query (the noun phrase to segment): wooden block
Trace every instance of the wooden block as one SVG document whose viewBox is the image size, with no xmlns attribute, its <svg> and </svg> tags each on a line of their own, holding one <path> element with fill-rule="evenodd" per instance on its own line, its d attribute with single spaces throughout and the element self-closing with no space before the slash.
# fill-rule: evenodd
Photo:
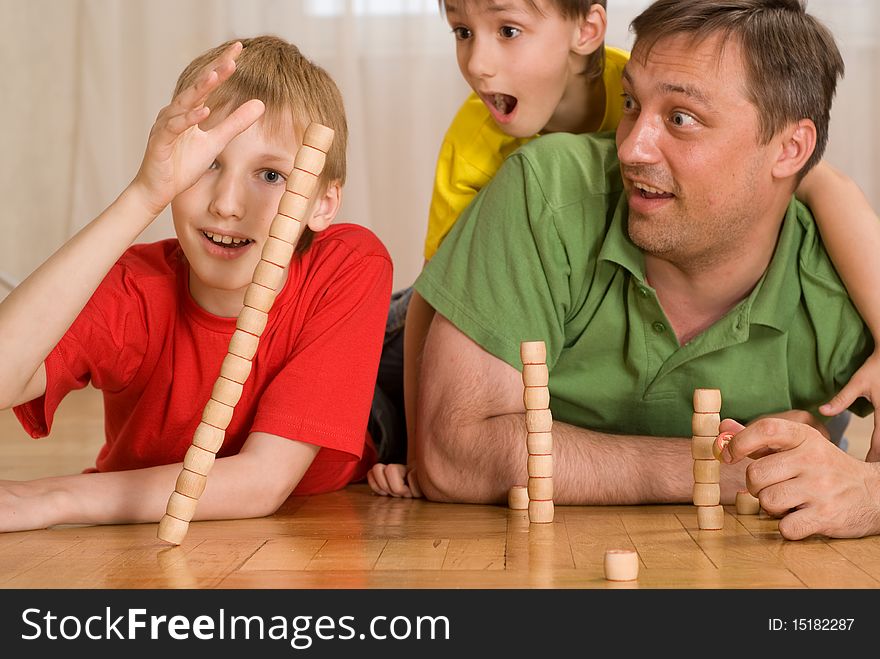
<svg viewBox="0 0 880 659">
<path fill-rule="evenodd" d="M 717 483 L 695 483 L 693 487 L 693 502 L 695 506 L 717 506 L 720 502 L 720 485 Z"/>
<path fill-rule="evenodd" d="M 540 410 L 526 410 L 525 417 L 527 431 L 531 433 L 544 432 L 550 432 L 552 429 L 552 415 L 549 409 L 544 409 Z"/>
<path fill-rule="evenodd" d="M 546 347 L 544 341 L 522 341 L 520 351 L 523 365 L 534 364 L 546 364 Z"/>
<path fill-rule="evenodd" d="M 302 222 L 296 219 L 281 214 L 277 214 L 270 227 L 269 235 L 296 246 L 303 229 L 306 225 Z"/>
<path fill-rule="evenodd" d="M 553 481 L 552 477 L 530 477 L 528 480 L 528 498 L 531 500 L 549 500 L 553 499 Z"/>
<path fill-rule="evenodd" d="M 248 287 L 245 294 L 244 303 L 245 307 L 249 307 L 265 313 L 268 313 L 272 306 L 277 295 L 276 291 L 253 282 Z"/>
<path fill-rule="evenodd" d="M 713 456 L 717 461 L 721 461 L 721 454 L 730 442 L 733 437 L 733 433 L 725 432 L 718 435 L 718 436 L 713 442 L 712 450 Z"/>
<path fill-rule="evenodd" d="M 192 445 L 216 454 L 222 446 L 225 436 L 225 431 L 200 421 L 194 433 L 192 441 Z"/>
<path fill-rule="evenodd" d="M 213 399 L 209 399 L 203 411 L 201 421 L 210 425 L 225 430 L 230 422 L 234 412 L 234 408 Z"/>
<path fill-rule="evenodd" d="M 698 527 L 702 530 L 719 530 L 723 529 L 724 523 L 724 511 L 723 506 L 719 505 L 707 506 L 697 508 Z"/>
<path fill-rule="evenodd" d="M 308 218 L 307 215 L 310 203 L 310 199 L 286 190 L 283 194 L 278 207 L 278 214 L 285 216 L 304 224 Z"/>
<path fill-rule="evenodd" d="M 265 328 L 268 321 L 268 313 L 264 311 L 247 306 L 244 306 L 239 314 L 236 324 L 236 328 L 250 333 L 256 336 L 260 336 Z"/>
<path fill-rule="evenodd" d="M 693 402 L 694 412 L 699 413 L 720 413 L 722 400 L 721 397 L 721 391 L 717 389 L 694 389 Z"/>
<path fill-rule="evenodd" d="M 197 474 L 207 476 L 215 461 L 215 453 L 204 449 L 194 445 L 191 445 L 186 454 L 183 461 L 183 468 Z"/>
<path fill-rule="evenodd" d="M 243 389 L 243 384 L 228 379 L 221 376 L 216 379 L 212 392 L 211 399 L 212 399 L 234 408 L 240 399 Z"/>
<path fill-rule="evenodd" d="M 525 387 L 546 387 L 549 382 L 549 371 L 546 364 L 523 364 L 522 379 Z"/>
<path fill-rule="evenodd" d="M 249 361 L 253 359 L 257 351 L 259 343 L 259 337 L 244 331 L 237 329 L 233 334 L 228 347 L 228 352 L 243 358 Z"/>
<path fill-rule="evenodd" d="M 692 417 L 692 434 L 700 436 L 717 436 L 719 432 L 719 427 L 721 419 L 719 413 L 694 413 Z"/>
<path fill-rule="evenodd" d="M 311 122 L 304 133 L 302 143 L 315 148 L 325 153 L 328 153 L 333 141 L 335 133 L 333 129 L 316 122 Z"/>
<path fill-rule="evenodd" d="M 693 474 L 695 483 L 720 483 L 720 463 L 716 460 L 712 459 L 710 460 L 694 460 L 693 469 Z"/>
<path fill-rule="evenodd" d="M 509 489 L 508 496 L 508 505 L 510 509 L 517 510 L 528 510 L 529 497 L 527 487 L 519 485 L 515 485 Z"/>
<path fill-rule="evenodd" d="M 531 432 L 527 434 L 527 452 L 532 455 L 548 455 L 552 453 L 553 441 L 551 432 Z"/>
<path fill-rule="evenodd" d="M 703 460 L 714 459 L 713 451 L 713 447 L 715 440 L 715 436 L 693 436 L 691 447 L 692 457 L 696 460 Z"/>
<path fill-rule="evenodd" d="M 760 504 L 759 499 L 746 490 L 741 490 L 736 493 L 735 504 L 737 514 L 744 515 L 758 515 L 760 512 Z"/>
<path fill-rule="evenodd" d="M 548 387 L 524 387 L 523 400 L 525 409 L 538 410 L 549 408 L 550 400 L 550 396 Z"/>
<path fill-rule="evenodd" d="M 222 377 L 244 384 L 249 376 L 253 363 L 249 360 L 229 352 L 224 359 L 221 366 L 220 375 Z"/>
<path fill-rule="evenodd" d="M 605 579 L 611 581 L 632 581 L 637 579 L 640 565 L 639 558 L 636 551 L 628 549 L 610 549 L 605 551 L 604 560 L 604 569 Z"/>
<path fill-rule="evenodd" d="M 301 169 L 293 169 L 287 181 L 286 190 L 301 196 L 310 199 L 314 196 L 318 186 L 319 177 L 312 173 Z"/>
<path fill-rule="evenodd" d="M 176 545 L 180 545 L 187 534 L 189 523 L 188 521 L 180 520 L 172 516 L 166 514 L 161 519 L 158 526 L 157 537 L 166 542 Z"/>
<path fill-rule="evenodd" d="M 299 169 L 319 176 L 324 167 L 326 160 L 326 153 L 307 144 L 303 144 L 296 153 L 294 164 L 294 169 Z"/>
<path fill-rule="evenodd" d="M 175 491 L 191 498 L 198 499 L 204 491 L 207 481 L 207 477 L 203 475 L 192 472 L 186 469 L 182 469 L 176 482 Z"/>
<path fill-rule="evenodd" d="M 177 519 L 188 522 L 193 518 L 199 500 L 185 496 L 175 491 L 170 496 L 167 506 L 167 514 Z"/>
<path fill-rule="evenodd" d="M 530 523 L 552 523 L 554 515 L 554 505 L 552 500 L 530 500 L 528 505 L 529 519 Z"/>
<path fill-rule="evenodd" d="M 261 258 L 282 267 L 286 267 L 290 262 L 294 249 L 294 245 L 288 242 L 270 236 L 264 245 Z"/>
<path fill-rule="evenodd" d="M 553 476 L 553 455 L 529 455 L 527 463 L 528 474 L 530 478 L 548 478 Z"/>
<path fill-rule="evenodd" d="M 252 281 L 275 291 L 279 291 L 284 281 L 285 269 L 268 261 L 260 260 L 255 269 Z"/>
</svg>

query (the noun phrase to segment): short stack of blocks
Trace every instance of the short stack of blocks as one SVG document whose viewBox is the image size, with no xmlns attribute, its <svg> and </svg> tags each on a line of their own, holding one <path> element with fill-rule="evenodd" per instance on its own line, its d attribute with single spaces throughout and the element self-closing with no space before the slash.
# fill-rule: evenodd
<svg viewBox="0 0 880 659">
<path fill-rule="evenodd" d="M 721 402 L 721 392 L 717 389 L 695 389 L 693 397 L 692 440 L 693 474 L 694 478 L 693 495 L 693 502 L 697 509 L 698 527 L 703 530 L 719 530 L 723 528 L 724 520 L 724 510 L 720 503 L 720 464 L 713 452 L 713 446 L 719 433 Z"/>
</svg>

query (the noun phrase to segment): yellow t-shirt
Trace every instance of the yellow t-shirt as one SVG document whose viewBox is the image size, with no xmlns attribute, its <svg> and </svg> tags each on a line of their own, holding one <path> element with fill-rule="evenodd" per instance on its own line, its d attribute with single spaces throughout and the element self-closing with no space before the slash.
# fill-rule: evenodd
<svg viewBox="0 0 880 659">
<path fill-rule="evenodd" d="M 463 210 L 496 173 L 508 155 L 537 136 L 526 138 L 514 138 L 502 132 L 477 94 L 471 94 L 455 116 L 445 136 L 439 153 L 430 208 L 424 254 L 426 261 L 431 259 Z M 622 115 L 622 71 L 630 55 L 626 51 L 606 46 L 603 79 L 606 92 L 606 104 L 604 117 L 598 131 L 612 131 L 616 129 Z"/>
</svg>

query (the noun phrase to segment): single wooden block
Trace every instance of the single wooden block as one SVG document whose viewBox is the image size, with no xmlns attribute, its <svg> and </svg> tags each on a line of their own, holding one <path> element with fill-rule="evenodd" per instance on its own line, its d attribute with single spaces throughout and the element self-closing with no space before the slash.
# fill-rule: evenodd
<svg viewBox="0 0 880 659">
<path fill-rule="evenodd" d="M 508 494 L 508 505 L 510 509 L 517 510 L 527 510 L 529 502 L 529 494 L 526 486 L 516 485 L 510 488 Z"/>
<path fill-rule="evenodd" d="M 175 491 L 194 499 L 198 499 L 204 491 L 207 481 L 207 477 L 203 475 L 192 472 L 186 469 L 182 469 L 176 482 Z"/>
<path fill-rule="evenodd" d="M 312 122 L 308 126 L 303 136 L 302 143 L 315 148 L 325 153 L 328 153 L 333 141 L 335 133 L 333 129 L 316 122 Z"/>
<path fill-rule="evenodd" d="M 286 190 L 292 193 L 311 199 L 317 190 L 319 178 L 314 174 L 301 169 L 294 169 L 289 176 L 287 181 Z"/>
<path fill-rule="evenodd" d="M 279 203 L 278 214 L 285 216 L 304 224 L 306 223 L 310 200 L 307 198 L 289 191 L 285 190 Z"/>
<path fill-rule="evenodd" d="M 699 413 L 720 413 L 722 404 L 721 391 L 717 389 L 694 389 L 693 402 L 694 412 Z"/>
<path fill-rule="evenodd" d="M 192 445 L 210 452 L 216 454 L 221 448 L 225 438 L 225 431 L 200 421 L 195 431 L 192 440 Z"/>
<path fill-rule="evenodd" d="M 293 254 L 294 249 L 294 245 L 288 242 L 270 236 L 264 245 L 261 258 L 282 267 L 286 267 L 289 263 Z"/>
<path fill-rule="evenodd" d="M 720 483 L 720 463 L 716 460 L 712 459 L 710 460 L 694 460 L 693 469 L 693 475 L 695 483 Z"/>
<path fill-rule="evenodd" d="M 244 331 L 236 329 L 233 334 L 228 347 L 228 352 L 248 360 L 253 360 L 258 348 L 259 342 L 259 337 Z"/>
<path fill-rule="evenodd" d="M 520 351 L 523 365 L 534 364 L 546 364 L 546 347 L 544 341 L 522 341 Z"/>
<path fill-rule="evenodd" d="M 693 436 L 691 447 L 692 457 L 696 460 L 703 460 L 714 459 L 713 450 L 713 445 L 715 440 L 715 436 Z"/>
<path fill-rule="evenodd" d="M 304 143 L 299 149 L 296 154 L 294 162 L 294 169 L 299 169 L 319 176 L 324 167 L 326 160 L 326 153 Z"/>
<path fill-rule="evenodd" d="M 523 364 L 522 379 L 525 387 L 546 387 L 549 382 L 549 371 L 546 364 Z"/>
<path fill-rule="evenodd" d="M 552 432 L 531 432 L 527 434 L 527 452 L 532 455 L 548 455 L 552 453 L 553 445 Z"/>
<path fill-rule="evenodd" d="M 306 225 L 301 221 L 278 213 L 274 219 L 270 227 L 269 235 L 296 246 L 303 229 Z"/>
<path fill-rule="evenodd" d="M 264 311 L 247 306 L 244 306 L 239 314 L 236 324 L 236 328 L 250 333 L 256 336 L 260 336 L 265 328 L 268 321 L 268 313 Z"/>
<path fill-rule="evenodd" d="M 760 504 L 759 499 L 746 490 L 741 490 L 736 493 L 735 504 L 737 514 L 744 515 L 758 515 L 760 512 Z"/>
<path fill-rule="evenodd" d="M 719 505 L 707 506 L 697 508 L 698 527 L 702 530 L 719 530 L 723 529 L 724 523 L 724 511 L 723 506 Z"/>
<path fill-rule="evenodd" d="M 228 353 L 221 364 L 220 376 L 244 384 L 249 376 L 253 363 L 249 360 L 232 353 Z"/>
<path fill-rule="evenodd" d="M 528 474 L 530 478 L 548 478 L 553 476 L 553 455 L 529 455 L 527 463 Z"/>
<path fill-rule="evenodd" d="M 183 468 L 201 475 L 207 476 L 215 461 L 215 453 L 191 444 L 183 460 Z"/>
<path fill-rule="evenodd" d="M 529 521 L 532 523 L 552 523 L 554 516 L 554 505 L 552 500 L 533 500 L 529 501 L 528 509 L 529 513 Z"/>
<path fill-rule="evenodd" d="M 228 379 L 221 376 L 216 379 L 211 396 L 212 399 L 234 408 L 240 399 L 243 391 L 243 384 Z"/>
<path fill-rule="evenodd" d="M 719 427 L 721 419 L 719 413 L 694 413 L 692 417 L 692 434 L 700 436 L 717 436 L 719 431 Z"/>
<path fill-rule="evenodd" d="M 525 416 L 526 428 L 529 433 L 548 432 L 552 431 L 552 412 L 548 409 L 542 409 L 540 410 L 526 410 Z"/>
<path fill-rule="evenodd" d="M 285 269 L 277 265 L 261 259 L 255 269 L 252 281 L 273 290 L 279 291 L 284 280 Z"/>
<path fill-rule="evenodd" d="M 542 387 L 524 387 L 523 402 L 525 409 L 532 410 L 548 409 L 550 402 L 550 396 L 548 387 L 544 386 Z"/>
<path fill-rule="evenodd" d="M 220 429 L 226 429 L 232 418 L 235 408 L 210 398 L 203 411 L 201 421 Z"/>
<path fill-rule="evenodd" d="M 530 500 L 549 500 L 553 499 L 553 481 L 552 477 L 530 477 L 528 480 L 528 496 Z"/>
<path fill-rule="evenodd" d="M 187 534 L 189 523 L 188 521 L 181 520 L 166 514 L 161 519 L 158 526 L 157 537 L 166 542 L 176 545 L 180 545 Z"/>
<path fill-rule="evenodd" d="M 640 565 L 638 554 L 636 551 L 628 549 L 610 549 L 605 551 L 604 560 L 604 569 L 605 579 L 609 581 L 632 581 L 637 579 Z"/>
<path fill-rule="evenodd" d="M 721 461 L 721 454 L 730 442 L 734 435 L 729 432 L 719 433 L 717 438 L 713 442 L 712 450 L 713 452 L 713 456 L 717 461 Z"/>
<path fill-rule="evenodd" d="M 704 506 L 717 506 L 720 502 L 720 485 L 717 483 L 695 483 L 693 487 L 693 501 L 694 505 L 699 507 Z"/>
<path fill-rule="evenodd" d="M 191 521 L 194 515 L 198 503 L 197 499 L 190 498 L 175 491 L 171 495 L 167 505 L 166 514 L 183 521 Z"/>
<path fill-rule="evenodd" d="M 248 287 L 245 294 L 244 303 L 245 307 L 249 307 L 265 313 L 268 313 L 272 306 L 277 295 L 276 291 L 253 282 Z"/>
</svg>

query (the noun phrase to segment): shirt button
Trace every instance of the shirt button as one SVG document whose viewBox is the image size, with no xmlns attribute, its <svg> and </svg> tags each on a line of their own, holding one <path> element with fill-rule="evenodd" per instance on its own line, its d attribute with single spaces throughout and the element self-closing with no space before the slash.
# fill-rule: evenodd
<svg viewBox="0 0 880 659">
<path fill-rule="evenodd" d="M 652 324 L 652 327 L 655 332 L 659 334 L 665 332 L 666 328 L 664 324 L 661 322 L 657 321 Z"/>
<path fill-rule="evenodd" d="M 650 294 L 647 288 L 639 286 L 638 289 L 639 295 L 644 298 L 648 298 Z"/>
</svg>

